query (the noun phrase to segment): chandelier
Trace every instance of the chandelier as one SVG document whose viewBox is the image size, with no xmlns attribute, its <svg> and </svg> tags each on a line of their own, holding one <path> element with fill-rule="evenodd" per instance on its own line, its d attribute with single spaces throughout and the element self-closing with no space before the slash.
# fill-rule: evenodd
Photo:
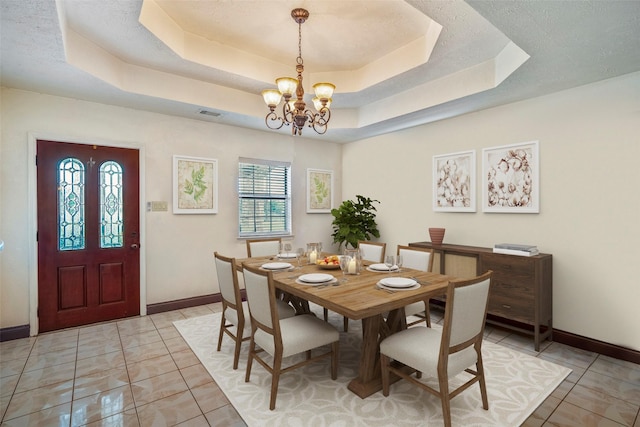
<svg viewBox="0 0 640 427">
<path fill-rule="evenodd" d="M 313 86 L 315 96 L 312 101 L 316 110 L 308 109 L 304 100 L 303 77 L 304 66 L 301 51 L 301 25 L 309 18 L 309 12 L 301 8 L 295 8 L 290 14 L 299 27 L 298 47 L 299 51 L 296 68 L 297 78 L 287 77 L 276 78 L 277 90 L 269 89 L 262 91 L 263 98 L 270 111 L 265 118 L 265 125 L 271 129 L 280 129 L 284 125 L 292 125 L 292 135 L 302 135 L 302 130 L 306 125 L 319 134 L 325 134 L 331 116 L 330 107 L 335 86 L 330 83 L 318 83 Z M 281 117 L 274 111 L 284 97 Z M 292 99 L 295 93 L 296 98 Z"/>
</svg>

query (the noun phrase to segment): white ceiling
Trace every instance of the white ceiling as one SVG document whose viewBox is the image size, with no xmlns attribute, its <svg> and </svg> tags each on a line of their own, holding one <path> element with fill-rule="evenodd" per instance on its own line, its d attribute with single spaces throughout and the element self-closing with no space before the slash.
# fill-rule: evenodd
<svg viewBox="0 0 640 427">
<path fill-rule="evenodd" d="M 337 85 L 328 132 L 321 137 L 305 127 L 304 136 L 339 142 L 347 142 L 549 93 L 640 70 L 640 1 L 590 0 L 577 1 L 397 0 L 226 0 L 0 0 L 1 85 L 16 88 L 272 132 L 263 125 L 267 110 L 259 91 L 274 86 L 274 78 L 294 74 L 298 45 L 298 27 L 289 14 L 294 7 L 309 9 L 310 19 L 302 25 L 302 54 L 305 66 L 305 91 L 316 81 L 331 81 Z M 203 109 L 220 115 L 216 117 L 200 114 Z M 291 133 L 286 127 L 278 132 Z"/>
</svg>

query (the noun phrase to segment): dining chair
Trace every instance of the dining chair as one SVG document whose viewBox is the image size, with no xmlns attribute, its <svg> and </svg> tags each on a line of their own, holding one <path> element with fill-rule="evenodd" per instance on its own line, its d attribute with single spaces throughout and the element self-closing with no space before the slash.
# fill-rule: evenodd
<svg viewBox="0 0 640 427">
<path fill-rule="evenodd" d="M 417 270 L 431 272 L 433 267 L 433 249 L 420 248 L 401 245 L 397 245 L 397 255 L 402 256 L 402 266 Z M 404 307 L 406 317 L 413 316 L 420 317 L 420 319 L 409 323 L 408 327 L 425 321 L 428 328 L 431 326 L 429 300 L 427 300 L 410 304 Z"/>
<path fill-rule="evenodd" d="M 492 271 L 488 271 L 482 275 L 471 279 L 452 280 L 448 283 L 443 328 L 439 329 L 420 327 L 406 329 L 389 336 L 380 342 L 380 355 L 383 395 L 388 397 L 390 390 L 390 372 L 418 386 L 440 398 L 445 427 L 451 427 L 450 400 L 478 381 L 484 410 L 488 410 L 488 399 L 481 351 Z M 454 390 L 449 390 L 449 381 L 464 371 L 472 375 L 470 379 Z M 421 380 L 423 375 L 438 379 L 438 389 L 431 387 Z M 415 377 L 406 370 L 407 366 L 417 371 Z"/>
<path fill-rule="evenodd" d="M 375 263 L 382 263 L 384 260 L 385 251 L 386 247 L 386 243 L 380 242 L 363 241 L 359 241 L 358 246 L 363 260 L 368 261 Z"/>
<path fill-rule="evenodd" d="M 305 314 L 283 319 L 278 319 L 276 307 L 276 295 L 272 272 L 244 265 L 243 271 L 251 322 L 251 336 L 249 354 L 246 371 L 245 382 L 249 382 L 252 366 L 254 360 L 263 366 L 272 376 L 270 403 L 269 409 L 274 410 L 279 382 L 281 374 L 300 367 L 324 357 L 331 357 L 331 377 L 334 381 L 337 377 L 339 345 L 339 333 L 334 327 L 312 315 Z M 305 359 L 282 369 L 283 359 L 303 352 L 307 353 Z M 330 350 L 311 357 L 311 349 L 330 345 Z M 263 350 L 273 358 L 271 367 L 260 355 Z"/>
<path fill-rule="evenodd" d="M 238 279 L 235 268 L 236 259 L 223 256 L 217 252 L 214 252 L 215 263 L 222 302 L 222 311 L 220 328 L 217 347 L 217 351 L 220 351 L 224 334 L 227 334 L 235 343 L 233 369 L 237 369 L 242 342 L 250 339 L 250 332 L 251 334 L 249 311 L 246 301 L 242 301 Z M 278 315 L 281 319 L 295 316 L 295 309 L 290 305 L 280 300 L 276 300 Z"/>
<path fill-rule="evenodd" d="M 247 255 L 250 259 L 252 257 L 257 257 L 270 256 L 279 254 L 280 250 L 281 238 L 273 238 L 251 239 L 246 240 Z"/>
</svg>

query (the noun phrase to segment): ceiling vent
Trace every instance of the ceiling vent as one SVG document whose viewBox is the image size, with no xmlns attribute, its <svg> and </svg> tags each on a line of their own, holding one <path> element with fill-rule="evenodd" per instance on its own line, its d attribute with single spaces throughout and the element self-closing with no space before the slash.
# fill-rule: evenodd
<svg viewBox="0 0 640 427">
<path fill-rule="evenodd" d="M 221 114 L 217 112 L 202 109 L 198 112 L 201 114 L 213 117 L 217 117 L 221 116 Z"/>
</svg>

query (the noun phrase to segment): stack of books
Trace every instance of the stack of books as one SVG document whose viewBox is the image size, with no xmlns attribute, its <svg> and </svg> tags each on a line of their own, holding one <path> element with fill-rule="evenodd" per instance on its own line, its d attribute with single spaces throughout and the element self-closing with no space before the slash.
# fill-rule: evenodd
<svg viewBox="0 0 640 427">
<path fill-rule="evenodd" d="M 502 243 L 494 245 L 493 252 L 498 253 L 514 255 L 523 256 L 534 256 L 539 254 L 538 246 L 532 245 L 528 245 L 505 243 Z"/>
</svg>

